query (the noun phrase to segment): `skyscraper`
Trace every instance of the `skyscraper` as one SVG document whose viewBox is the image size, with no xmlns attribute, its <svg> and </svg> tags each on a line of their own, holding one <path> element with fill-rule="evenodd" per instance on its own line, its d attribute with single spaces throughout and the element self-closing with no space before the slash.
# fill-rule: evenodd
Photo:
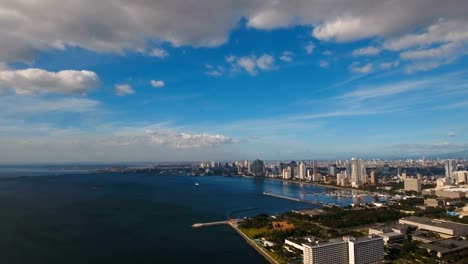
<svg viewBox="0 0 468 264">
<path fill-rule="evenodd" d="M 331 164 L 330 166 L 329 164 L 328 171 L 328 175 L 333 176 L 335 176 L 336 178 L 337 174 L 337 165 L 335 164 Z"/>
<path fill-rule="evenodd" d="M 445 163 L 445 171 L 446 177 L 452 177 L 454 173 L 457 169 L 457 165 L 455 161 L 456 160 L 446 160 Z"/>
<path fill-rule="evenodd" d="M 299 164 L 299 178 L 300 180 L 304 180 L 306 177 L 306 168 L 305 163 L 301 161 Z"/>
<path fill-rule="evenodd" d="M 253 176 L 264 176 L 265 170 L 264 162 L 258 159 L 254 161 L 253 161 L 251 165 L 251 172 Z"/>
<path fill-rule="evenodd" d="M 352 158 L 351 161 L 351 180 L 353 187 L 357 187 L 362 186 L 363 182 L 362 181 L 363 176 L 362 173 L 363 172 L 362 169 L 363 164 L 362 160 L 354 158 Z"/>
</svg>

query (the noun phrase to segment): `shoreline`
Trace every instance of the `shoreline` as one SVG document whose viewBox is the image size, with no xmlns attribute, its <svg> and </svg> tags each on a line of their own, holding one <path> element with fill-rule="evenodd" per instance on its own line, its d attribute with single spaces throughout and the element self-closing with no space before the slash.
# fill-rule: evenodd
<svg viewBox="0 0 468 264">
<path fill-rule="evenodd" d="M 262 248 L 258 245 L 252 240 L 243 233 L 235 224 L 230 221 L 228 221 L 228 224 L 251 246 L 271 264 L 279 264 L 276 260 L 267 253 L 265 249 Z"/>
</svg>

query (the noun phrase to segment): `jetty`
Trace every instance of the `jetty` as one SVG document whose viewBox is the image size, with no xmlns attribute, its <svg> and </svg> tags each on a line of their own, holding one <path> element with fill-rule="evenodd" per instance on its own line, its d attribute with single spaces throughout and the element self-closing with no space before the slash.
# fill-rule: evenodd
<svg viewBox="0 0 468 264">
<path fill-rule="evenodd" d="M 265 195 L 283 199 L 299 202 L 312 204 L 330 208 L 333 207 L 340 207 L 339 205 L 327 203 L 322 202 L 318 201 L 305 200 L 297 198 L 290 197 L 276 194 L 274 194 L 270 192 L 263 192 L 263 195 Z"/>
<path fill-rule="evenodd" d="M 199 223 L 196 223 L 191 226 L 194 228 L 199 228 L 213 226 L 229 224 L 229 221 L 218 221 L 216 222 Z"/>
</svg>

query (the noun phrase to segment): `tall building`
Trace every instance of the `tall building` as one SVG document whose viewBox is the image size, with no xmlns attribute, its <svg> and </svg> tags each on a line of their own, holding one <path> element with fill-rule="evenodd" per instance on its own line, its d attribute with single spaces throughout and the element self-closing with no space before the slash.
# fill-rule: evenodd
<svg viewBox="0 0 468 264">
<path fill-rule="evenodd" d="M 265 169 L 264 162 L 258 159 L 254 161 L 253 161 L 251 165 L 251 172 L 253 176 L 264 176 L 265 172 Z"/>
<path fill-rule="evenodd" d="M 421 179 L 407 178 L 405 178 L 404 181 L 404 190 L 409 191 L 415 191 L 419 193 L 422 191 L 421 184 Z"/>
<path fill-rule="evenodd" d="M 289 165 L 288 167 L 282 170 L 282 178 L 285 179 L 291 179 L 292 177 L 291 168 Z"/>
<path fill-rule="evenodd" d="M 331 164 L 330 166 L 329 164 L 328 171 L 328 175 L 336 177 L 337 175 L 337 165 L 335 164 Z"/>
<path fill-rule="evenodd" d="M 306 179 L 306 168 L 305 163 L 301 161 L 299 164 L 299 168 L 298 175 L 300 180 L 302 180 Z"/>
<path fill-rule="evenodd" d="M 363 161 L 359 159 L 353 158 L 351 160 L 351 180 L 353 187 L 359 187 L 363 185 L 364 183 L 363 179 L 365 175 L 363 175 Z"/>
<path fill-rule="evenodd" d="M 458 184 L 463 183 L 468 183 L 468 171 L 456 171 L 454 174 L 456 181 L 457 179 Z"/>
<path fill-rule="evenodd" d="M 348 240 L 349 260 L 349 264 L 364 264 L 383 263 L 384 259 L 384 240 L 380 237 L 361 237 L 356 239 L 351 236 Z"/>
<path fill-rule="evenodd" d="M 454 172 L 457 170 L 457 165 L 455 160 L 445 160 L 445 171 L 446 177 L 452 177 Z"/>
<path fill-rule="evenodd" d="M 348 264 L 348 242 L 340 239 L 336 241 L 318 242 L 313 243 L 303 244 L 303 254 L 304 258 L 303 263 L 306 264 Z"/>
<path fill-rule="evenodd" d="M 376 171 L 374 170 L 372 170 L 370 174 L 370 182 L 372 185 L 376 185 L 378 184 L 377 175 Z"/>
</svg>

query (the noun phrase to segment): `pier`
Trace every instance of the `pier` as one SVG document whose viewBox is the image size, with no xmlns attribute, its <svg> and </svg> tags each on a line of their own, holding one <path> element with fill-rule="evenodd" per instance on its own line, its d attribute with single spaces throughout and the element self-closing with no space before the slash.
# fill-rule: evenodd
<svg viewBox="0 0 468 264">
<path fill-rule="evenodd" d="M 201 228 L 205 227 L 214 226 L 220 225 L 229 224 L 229 221 L 218 221 L 216 222 L 199 223 L 196 223 L 191 226 L 194 228 Z"/>
<path fill-rule="evenodd" d="M 273 197 L 285 199 L 294 201 L 299 202 L 307 203 L 321 206 L 330 208 L 335 206 L 337 207 L 341 207 L 338 205 L 332 204 L 316 201 L 304 200 L 302 199 L 285 196 L 271 193 L 272 192 L 263 192 L 263 195 L 271 196 Z"/>
</svg>

